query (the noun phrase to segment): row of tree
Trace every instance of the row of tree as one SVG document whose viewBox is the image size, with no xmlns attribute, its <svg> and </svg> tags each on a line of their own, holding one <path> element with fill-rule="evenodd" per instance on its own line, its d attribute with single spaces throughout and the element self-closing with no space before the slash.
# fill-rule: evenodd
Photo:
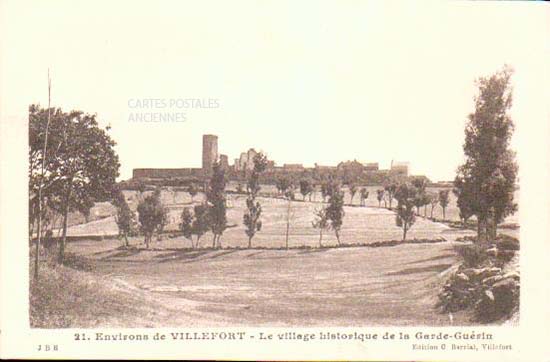
<svg viewBox="0 0 550 362">
<path fill-rule="evenodd" d="M 413 213 L 416 206 L 416 215 L 420 215 L 420 207 L 431 203 L 433 216 L 433 209 L 437 204 L 441 205 L 444 214 L 449 201 L 449 190 L 442 190 L 438 193 L 427 193 L 426 189 L 427 183 L 425 179 L 419 178 L 410 183 L 405 182 L 388 184 L 385 188 L 377 190 L 379 205 L 382 199 L 390 201 L 394 199 L 398 200 L 397 215 L 397 226 L 403 227 L 403 239 L 414 222 L 414 218 L 409 215 L 409 209 Z M 330 178 L 321 183 L 321 192 L 324 197 L 324 203 L 328 197 L 328 205 L 315 210 L 315 219 L 312 223 L 313 228 L 319 229 L 320 237 L 318 242 L 322 245 L 323 232 L 328 229 L 334 230 L 339 245 L 341 242 L 339 233 L 343 224 L 344 212 L 344 193 L 338 181 Z M 259 177 L 267 165 L 267 157 L 259 152 L 254 159 L 254 167 L 248 178 L 246 188 L 246 207 L 243 217 L 243 222 L 248 240 L 248 247 L 252 248 L 252 238 L 261 230 L 262 224 L 261 218 L 262 212 L 262 207 L 257 197 L 261 189 Z M 201 236 L 211 229 L 209 225 L 208 201 L 195 206 L 193 212 L 189 208 L 185 208 L 181 216 L 181 226 L 183 234 L 192 242 L 192 247 L 197 247 Z M 295 186 L 289 179 L 283 177 L 278 179 L 277 185 L 278 191 L 287 200 L 285 244 L 288 247 L 292 202 L 294 200 Z M 314 192 L 314 187 L 310 180 L 304 179 L 299 182 L 300 193 L 303 197 L 303 201 Z M 364 206 L 369 194 L 365 187 L 360 189 L 361 205 Z M 358 187 L 351 183 L 347 185 L 350 192 L 352 201 Z M 195 235 L 196 242 L 192 241 Z"/>
<path fill-rule="evenodd" d="M 226 185 L 225 172 L 219 163 L 214 163 L 210 179 L 207 186 L 206 193 L 206 201 L 194 206 L 192 211 L 188 206 L 182 210 L 180 228 L 184 236 L 190 240 L 193 248 L 198 247 L 201 237 L 209 231 L 213 233 L 212 248 L 221 248 L 221 237 L 228 226 L 226 212 L 226 198 L 225 189 Z M 257 220 L 255 221 L 259 221 L 260 208 Z M 261 223 L 255 227 L 261 228 Z M 195 241 L 193 243 L 193 237 L 195 237 Z"/>
<path fill-rule="evenodd" d="M 420 208 L 424 206 L 424 216 L 426 216 L 426 208 L 429 203 L 432 207 L 432 216 L 434 207 L 438 202 L 443 210 L 443 216 L 445 219 L 445 210 L 449 201 L 449 190 L 440 190 L 438 194 L 430 194 L 426 192 L 426 184 L 423 180 L 419 179 L 409 183 L 403 183 L 396 186 L 394 196 L 397 201 L 396 216 L 396 225 L 403 229 L 403 240 L 405 240 L 408 232 L 416 220 L 416 216 L 420 216 Z"/>
<path fill-rule="evenodd" d="M 225 227 L 218 227 L 218 239 L 226 228 L 225 203 L 221 201 L 217 207 L 214 200 L 225 200 L 224 192 L 225 184 L 220 181 L 224 178 L 223 171 L 218 164 L 214 164 L 213 172 L 207 197 L 205 202 L 194 206 L 193 210 L 185 207 L 181 215 L 181 229 L 185 237 L 191 240 L 193 249 L 198 247 L 200 238 L 207 232 L 216 230 L 216 225 L 225 225 Z M 257 197 L 261 189 L 259 176 L 267 168 L 267 157 L 259 152 L 253 159 L 254 167 L 248 178 L 246 188 L 246 207 L 243 217 L 244 230 L 248 238 L 248 247 L 251 248 L 254 236 L 262 229 L 262 207 Z M 339 183 L 331 179 L 326 185 L 325 194 L 329 201 L 326 206 L 316 211 L 316 219 L 313 223 L 313 227 L 320 229 L 322 243 L 322 231 L 328 228 L 333 230 L 339 243 L 340 239 L 339 233 L 343 222 L 344 214 L 344 194 L 340 187 Z M 292 201 L 294 201 L 295 186 L 291 183 L 286 183 L 285 179 L 280 179 L 279 189 L 287 203 L 285 218 L 286 222 L 285 245 L 289 248 L 289 234 L 292 215 Z M 304 179 L 299 185 L 305 199 L 313 190 L 310 183 Z M 214 246 L 221 246 L 214 242 Z"/>
<path fill-rule="evenodd" d="M 192 210 L 188 207 L 184 208 L 180 217 L 180 228 L 184 236 L 190 240 L 193 248 L 198 247 L 201 237 L 209 231 L 213 234 L 212 248 L 221 248 L 221 236 L 227 227 L 226 208 L 226 197 L 225 192 L 226 182 L 223 168 L 216 162 L 213 167 L 212 174 L 206 189 L 206 201 L 194 206 Z M 157 187 L 151 195 L 140 197 L 137 209 L 137 216 L 130 208 L 123 193 L 119 190 L 113 200 L 117 211 L 115 219 L 119 230 L 119 236 L 125 240 L 126 247 L 128 245 L 128 237 L 142 233 L 147 248 L 149 248 L 151 240 L 155 234 L 159 236 L 168 222 L 168 210 L 163 204 L 161 198 L 161 188 Z M 193 198 L 199 190 L 192 184 L 188 191 Z M 138 191 L 141 196 L 144 193 Z M 255 221 L 259 221 L 259 215 Z M 257 224 L 258 230 L 261 224 Z"/>
<path fill-rule="evenodd" d="M 334 192 L 335 184 L 340 188 L 339 183 L 336 178 L 329 176 L 318 183 L 306 178 L 299 180 L 298 187 L 299 191 L 303 198 L 304 202 L 307 196 L 310 201 L 315 200 L 315 191 L 320 191 L 324 203 Z M 368 197 L 369 193 L 365 187 L 359 188 L 355 183 L 349 182 L 344 185 L 347 185 L 350 195 L 350 204 L 353 204 L 353 199 L 359 190 L 360 202 L 361 207 L 365 205 L 365 201 Z M 295 188 L 296 188 L 291 178 L 284 176 L 277 178 L 275 185 L 279 194 L 284 194 L 289 191 L 294 192 Z"/>
</svg>

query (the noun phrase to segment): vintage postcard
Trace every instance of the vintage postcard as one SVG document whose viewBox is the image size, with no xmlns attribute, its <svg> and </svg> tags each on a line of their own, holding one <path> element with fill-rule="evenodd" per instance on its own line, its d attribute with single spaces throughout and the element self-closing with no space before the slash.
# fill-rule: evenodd
<svg viewBox="0 0 550 362">
<path fill-rule="evenodd" d="M 397 1 L 218 1 L 1 1 L 0 61 L 1 163 L 1 247 L 0 354 L 1 358 L 71 359 L 114 359 L 550 361 L 549 334 L 550 109 L 550 7 L 543 2 Z"/>
</svg>

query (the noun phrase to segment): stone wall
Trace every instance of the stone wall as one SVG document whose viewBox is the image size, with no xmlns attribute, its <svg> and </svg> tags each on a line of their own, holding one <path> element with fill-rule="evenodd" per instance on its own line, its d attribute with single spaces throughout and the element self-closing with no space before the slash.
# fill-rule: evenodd
<svg viewBox="0 0 550 362">
<path fill-rule="evenodd" d="M 139 168 L 133 170 L 133 179 L 146 178 L 167 178 L 190 177 L 203 177 L 203 172 L 201 168 Z"/>
</svg>

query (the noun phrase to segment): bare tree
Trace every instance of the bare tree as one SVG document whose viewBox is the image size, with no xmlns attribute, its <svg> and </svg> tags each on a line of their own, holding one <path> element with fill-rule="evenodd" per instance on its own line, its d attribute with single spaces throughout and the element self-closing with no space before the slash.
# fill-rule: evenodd
<svg viewBox="0 0 550 362">
<path fill-rule="evenodd" d="M 39 272 L 39 253 L 41 238 L 42 205 L 42 191 L 45 169 L 45 165 L 46 159 L 50 120 L 51 120 L 51 81 L 49 72 L 48 68 L 48 114 L 45 132 L 40 175 L 40 179 L 38 183 L 38 209 L 37 232 L 36 252 L 35 257 L 35 278 L 39 279 L 38 278 Z"/>
</svg>

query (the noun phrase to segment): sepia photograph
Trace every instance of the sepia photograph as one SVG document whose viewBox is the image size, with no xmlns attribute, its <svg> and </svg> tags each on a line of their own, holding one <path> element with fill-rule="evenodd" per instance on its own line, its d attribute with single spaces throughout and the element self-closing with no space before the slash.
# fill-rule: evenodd
<svg viewBox="0 0 550 362">
<path fill-rule="evenodd" d="M 25 328 L 38 333 L 69 333 L 73 343 L 151 340 L 155 329 L 169 329 L 172 340 L 216 340 L 271 339 L 263 332 L 247 332 L 249 328 L 281 328 L 277 340 L 367 341 L 369 328 L 415 328 L 407 345 L 409 351 L 473 350 L 498 360 L 498 353 L 517 353 L 518 345 L 497 340 L 493 331 L 520 333 L 527 295 L 534 289 L 523 285 L 524 264 L 534 267 L 541 260 L 525 255 L 524 221 L 533 213 L 528 169 L 541 168 L 541 180 L 548 176 L 548 101 L 542 84 L 548 81 L 550 13 L 547 5 L 517 2 L 299 1 L 207 1 L 29 1 L 2 1 L 2 127 L 18 130 L 18 181 L 2 182 L 3 198 L 14 184 L 28 197 L 19 199 L 16 243 L 23 258 L 8 258 L 26 274 L 11 274 L 25 279 Z M 546 141 L 540 160 L 527 153 L 537 134 Z M 39 344 L 37 351 L 58 351 L 58 344 Z M 541 304 L 549 291 L 542 279 L 537 282 L 545 291 L 536 298 Z M 298 333 L 294 328 L 315 328 L 311 335 Z M 16 156 L 3 147 L 2 161 Z M 439 327 L 457 328 L 447 337 Z M 540 245 L 548 245 L 548 235 L 540 234 Z M 353 328 L 342 333 L 323 328 Z M 16 227 L 3 217 L 7 229 Z M 241 358 L 260 358 L 242 353 Z"/>
</svg>

